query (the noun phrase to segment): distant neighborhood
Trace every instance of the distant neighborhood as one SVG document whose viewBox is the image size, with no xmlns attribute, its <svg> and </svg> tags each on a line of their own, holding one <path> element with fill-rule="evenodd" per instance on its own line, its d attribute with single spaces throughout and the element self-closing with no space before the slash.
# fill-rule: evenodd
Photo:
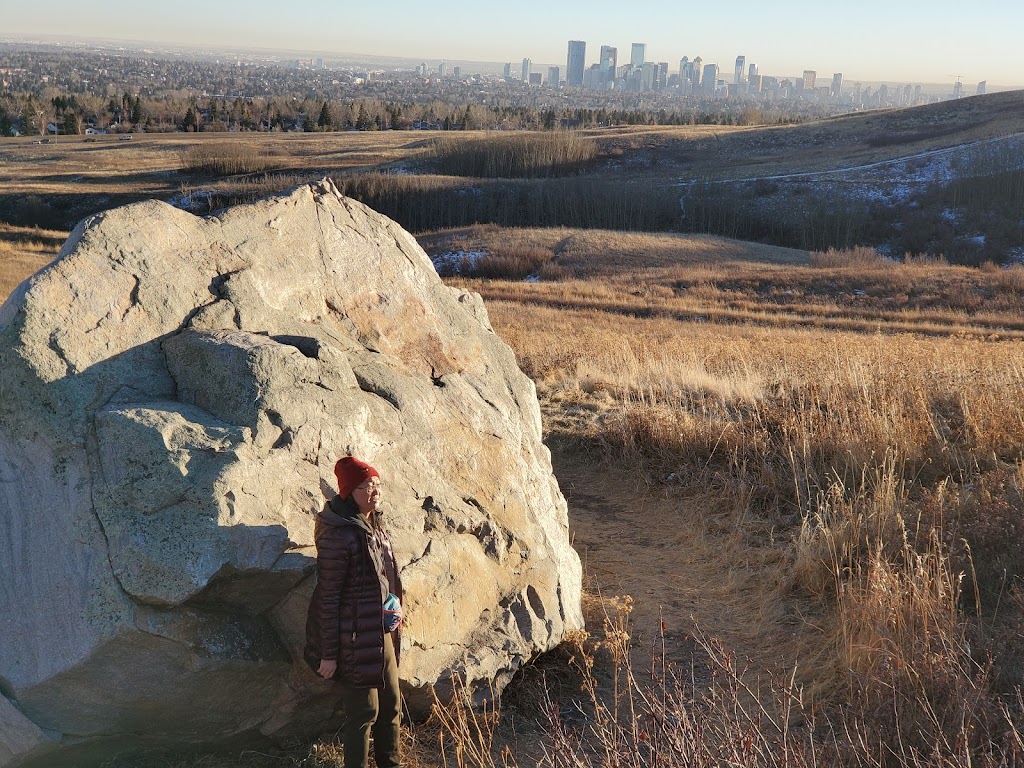
<svg viewBox="0 0 1024 768">
<path fill-rule="evenodd" d="M 533 129 L 629 124 L 766 124 L 789 123 L 850 111 L 848 106 L 793 99 L 753 105 L 749 100 L 673 92 L 619 92 L 536 84 L 536 78 L 462 72 L 459 68 L 374 70 L 349 66 L 333 68 L 324 60 L 288 61 L 193 60 L 127 53 L 0 48 L 0 136 L 104 135 L 130 133 L 190 131 L 275 131 Z"/>
</svg>

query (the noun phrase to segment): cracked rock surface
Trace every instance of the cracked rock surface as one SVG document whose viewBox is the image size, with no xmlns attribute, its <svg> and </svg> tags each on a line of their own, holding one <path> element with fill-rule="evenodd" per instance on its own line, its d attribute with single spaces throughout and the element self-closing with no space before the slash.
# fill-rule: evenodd
<svg viewBox="0 0 1024 768">
<path fill-rule="evenodd" d="M 526 659 L 557 644 L 568 630 L 581 627 L 579 559 L 569 544 L 566 506 L 552 473 L 534 388 L 490 326 L 480 296 L 444 286 L 415 240 L 392 221 L 340 194 L 326 181 L 203 219 L 159 202 L 139 203 L 88 218 L 75 229 L 57 261 L 22 285 L 0 309 L 0 766 L 52 765 L 59 758 L 97 764 L 115 750 L 287 737 L 337 726 L 335 686 L 317 679 L 301 660 L 306 608 L 316 579 L 312 529 L 339 456 L 353 453 L 379 468 L 386 482 L 384 510 L 407 591 L 401 677 L 412 710 L 426 708 L 432 684 L 443 690 L 453 674 L 500 688 Z"/>
</svg>

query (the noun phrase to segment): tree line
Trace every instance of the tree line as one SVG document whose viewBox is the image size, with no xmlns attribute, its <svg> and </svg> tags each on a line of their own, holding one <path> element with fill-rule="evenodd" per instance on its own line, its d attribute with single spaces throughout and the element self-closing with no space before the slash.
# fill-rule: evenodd
<svg viewBox="0 0 1024 768">
<path fill-rule="evenodd" d="M 720 109 L 689 107 L 649 109 L 564 108 L 448 103 L 439 100 L 423 103 L 368 99 L 337 100 L 306 98 L 257 98 L 203 97 L 182 93 L 151 97 L 125 92 L 119 97 L 107 98 L 86 94 L 53 93 L 41 98 L 31 93 L 0 93 L 0 136 L 60 134 L 80 135 L 88 128 L 113 132 L 286 131 L 407 130 L 421 128 L 440 130 L 536 130 L 560 128 L 589 128 L 616 125 L 735 125 L 797 122 L 800 118 L 782 113 L 767 113 L 749 107 L 739 111 L 726 104 Z"/>
</svg>

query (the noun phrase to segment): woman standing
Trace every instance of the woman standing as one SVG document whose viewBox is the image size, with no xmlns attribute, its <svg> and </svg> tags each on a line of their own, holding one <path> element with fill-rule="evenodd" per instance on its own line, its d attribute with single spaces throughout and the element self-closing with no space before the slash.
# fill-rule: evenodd
<svg viewBox="0 0 1024 768">
<path fill-rule="evenodd" d="M 377 469 L 353 457 L 344 457 L 334 465 L 339 492 L 316 518 L 315 538 L 319 576 L 307 617 L 305 659 L 322 678 L 338 681 L 344 712 L 342 733 L 345 768 L 367 767 L 371 728 L 373 734 L 374 754 L 378 768 L 399 767 L 399 730 L 401 710 L 398 671 L 400 641 L 402 586 L 397 570 L 390 539 L 380 524 L 378 509 L 383 486 Z"/>
</svg>

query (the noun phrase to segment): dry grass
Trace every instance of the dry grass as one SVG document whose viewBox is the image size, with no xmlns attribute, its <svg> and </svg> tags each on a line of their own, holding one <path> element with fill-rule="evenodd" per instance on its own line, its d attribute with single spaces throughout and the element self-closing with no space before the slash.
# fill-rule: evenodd
<svg viewBox="0 0 1024 768">
<path fill-rule="evenodd" d="M 747 614 L 735 636 L 788 638 L 773 645 L 776 669 L 796 669 L 792 682 L 804 705 L 798 720 L 821 739 L 812 759 L 853 765 L 996 765 L 1021 753 L 1017 638 L 1024 623 L 1024 553 L 1016 533 L 1024 518 L 1024 361 L 1017 338 L 1024 327 L 1015 270 L 957 268 L 935 261 L 888 262 L 870 254 L 792 254 L 788 264 L 757 257 L 758 248 L 719 240 L 658 236 L 594 237 L 564 230 L 509 233 L 508 241 L 549 249 L 572 277 L 554 283 L 458 280 L 489 297 L 491 320 L 537 383 L 551 438 L 597 452 L 612 466 L 627 466 L 678 503 L 680 516 L 701 508 L 712 529 L 735 531 L 721 551 L 721 565 L 757 561 L 762 581 L 781 586 L 766 596 L 777 608 Z M 503 238 L 499 229 L 480 228 L 432 235 L 426 243 L 460 241 L 478 251 Z M 795 634 L 780 631 L 794 612 L 804 618 Z M 760 765 L 761 749 L 732 764 Z"/>
<path fill-rule="evenodd" d="M 23 281 L 51 261 L 59 250 L 67 236 L 64 232 L 12 226 L 0 223 L 0 304 Z"/>
<path fill-rule="evenodd" d="M 1018 270 L 982 270 L 925 259 L 885 260 L 867 249 L 819 254 L 707 236 L 586 231 L 563 229 L 512 231 L 486 226 L 430 233 L 420 238 L 427 251 L 468 250 L 492 253 L 511 244 L 551 249 L 551 279 L 537 283 L 502 281 L 464 283 L 491 301 L 513 301 L 534 305 L 645 317 L 660 317 L 700 323 L 761 325 L 779 328 L 812 328 L 857 332 L 968 336 L 991 339 L 1024 339 L 1024 307 Z"/>
<path fill-rule="evenodd" d="M 980 628 L 961 608 L 961 578 L 969 561 L 952 562 L 945 529 L 936 519 L 924 524 L 921 497 L 937 486 L 970 487 L 982 473 L 1020 465 L 1024 431 L 1019 404 L 1024 393 L 1024 371 L 1015 344 L 705 326 L 560 311 L 510 304 L 492 306 L 492 320 L 539 382 L 550 428 L 583 444 L 598 446 L 610 462 L 625 463 L 677 497 L 713 510 L 731 502 L 735 529 L 748 531 L 746 551 L 727 548 L 719 555 L 737 563 L 749 560 L 770 541 L 782 560 L 765 561 L 764 582 L 790 581 L 774 598 L 807 616 L 799 633 L 773 650 L 801 671 L 795 681 L 811 714 L 833 723 L 840 734 L 858 738 L 833 744 L 846 764 L 997 764 L 1007 726 L 1002 703 L 989 684 L 992 677 L 1011 675 L 1016 656 L 996 658 L 994 673 L 970 650 Z M 741 633 L 756 638 L 770 633 L 760 622 L 776 622 L 785 609 L 747 615 Z M 980 546 L 978 523 L 957 530 Z M 1019 554 L 1008 572 L 1011 581 L 1024 575 Z M 1021 508 L 1004 502 L 1008 517 L 1019 520 Z M 737 765 L 761 765 L 754 756 Z"/>
</svg>

